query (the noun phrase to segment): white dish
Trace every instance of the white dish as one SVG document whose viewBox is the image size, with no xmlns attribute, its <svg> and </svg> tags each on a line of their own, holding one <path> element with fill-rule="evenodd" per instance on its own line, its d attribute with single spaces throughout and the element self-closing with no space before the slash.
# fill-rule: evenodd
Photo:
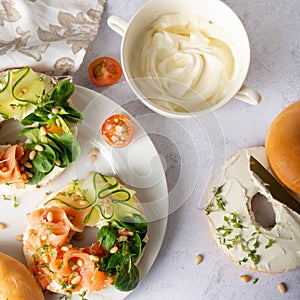
<svg viewBox="0 0 300 300">
<path fill-rule="evenodd" d="M 65 185 L 74 179 L 85 177 L 87 171 L 96 171 L 105 174 L 118 177 L 124 184 L 135 189 L 138 197 L 143 205 L 149 225 L 148 230 L 149 240 L 138 266 L 142 280 L 146 275 L 154 262 L 162 244 L 167 224 L 168 208 L 168 193 L 165 173 L 158 154 L 153 144 L 148 136 L 138 123 L 133 119 L 135 130 L 135 137 L 128 146 L 122 149 L 114 149 L 107 145 L 101 135 L 101 127 L 104 120 L 112 114 L 119 113 L 128 114 L 125 110 L 109 99 L 94 91 L 81 87 L 77 85 L 72 99 L 74 106 L 84 112 L 85 118 L 78 128 L 78 140 L 81 146 L 81 154 L 77 161 L 66 169 L 63 173 L 50 187 L 39 189 L 32 193 L 20 196 L 18 206 L 14 209 L 14 200 L 7 201 L 0 198 L 0 221 L 8 226 L 0 232 L 0 251 L 10 255 L 25 263 L 22 250 L 22 242 L 16 241 L 15 236 L 22 234 L 26 224 L 26 213 L 31 212 L 43 198 L 45 194 Z M 131 292 L 120 292 L 112 287 L 95 294 L 89 295 L 88 299 L 122 300 Z M 90 163 L 88 153 L 95 146 L 101 151 L 95 162 Z M 90 230 L 85 232 L 86 244 L 96 240 L 96 231 Z M 48 300 L 58 299 L 57 295 L 48 295 L 44 296 Z M 81 299 L 81 297 L 74 297 L 71 299 Z M 95 235 L 95 239 L 91 235 Z"/>
</svg>

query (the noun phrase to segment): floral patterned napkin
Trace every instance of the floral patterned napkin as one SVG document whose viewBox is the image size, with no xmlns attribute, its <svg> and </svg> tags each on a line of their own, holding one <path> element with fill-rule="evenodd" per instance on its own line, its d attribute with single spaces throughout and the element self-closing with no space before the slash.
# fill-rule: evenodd
<svg viewBox="0 0 300 300">
<path fill-rule="evenodd" d="M 106 0 L 0 0 L 0 71 L 10 68 L 16 68 L 26 66 L 33 67 L 35 70 L 59 75 L 73 73 L 78 69 L 82 61 L 89 43 L 94 39 L 98 31 Z"/>
</svg>

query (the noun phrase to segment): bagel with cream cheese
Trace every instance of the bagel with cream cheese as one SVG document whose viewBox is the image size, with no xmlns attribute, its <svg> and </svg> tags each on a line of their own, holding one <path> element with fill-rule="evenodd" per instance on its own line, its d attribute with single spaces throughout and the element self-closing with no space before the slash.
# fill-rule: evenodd
<svg viewBox="0 0 300 300">
<path fill-rule="evenodd" d="M 297 101 L 286 108 L 275 118 L 268 130 L 265 144 L 268 161 L 272 170 L 279 180 L 288 188 L 295 193 L 300 194 L 300 101 Z"/>
<path fill-rule="evenodd" d="M 17 141 L 12 143 L 9 137 L 4 139 L 1 133 L 0 158 L 0 194 L 9 197 L 33 190 L 38 186 L 44 185 L 55 178 L 72 162 L 79 156 L 80 147 L 76 139 L 76 125 L 83 117 L 79 111 L 70 106 L 70 98 L 74 90 L 74 84 L 68 80 L 61 80 L 36 72 L 28 67 L 15 70 L 8 70 L 0 73 L 0 127 L 4 126 L 5 122 L 15 120 L 20 128 L 19 135 L 23 142 Z M 9 126 L 15 126 L 12 122 Z"/>
<path fill-rule="evenodd" d="M 24 235 L 24 253 L 29 268 L 43 289 L 54 293 L 87 295 L 104 289 L 111 285 L 122 291 L 129 291 L 136 287 L 139 281 L 139 272 L 136 265 L 142 254 L 147 238 L 147 224 L 145 220 L 143 210 L 133 191 L 125 187 L 115 178 L 96 173 L 94 173 L 87 178 L 75 181 L 48 196 L 28 217 L 28 221 Z M 93 243 L 82 247 L 74 246 L 72 238 L 77 234 L 83 231 L 86 226 L 99 228 L 99 232 L 95 235 Z"/>
<path fill-rule="evenodd" d="M 269 191 L 266 185 L 258 179 L 250 170 L 250 165 L 249 161 L 250 155 L 254 156 L 265 168 L 271 171 L 267 161 L 266 152 L 264 147 L 257 147 L 242 150 L 226 161 L 222 168 L 215 175 L 211 180 L 207 198 L 207 204 L 206 211 L 211 231 L 213 238 L 221 249 L 234 261 L 239 264 L 257 271 L 273 273 L 288 271 L 300 267 L 299 251 L 300 237 L 300 215 L 295 212 L 274 198 Z M 272 206 L 275 216 L 275 224 L 270 228 L 266 228 L 257 223 L 252 208 L 252 198 L 259 193 L 264 196 Z"/>
<path fill-rule="evenodd" d="M 44 296 L 40 287 L 33 276 L 23 264 L 14 258 L 1 252 L 0 253 L 0 300 L 44 300 Z"/>
</svg>

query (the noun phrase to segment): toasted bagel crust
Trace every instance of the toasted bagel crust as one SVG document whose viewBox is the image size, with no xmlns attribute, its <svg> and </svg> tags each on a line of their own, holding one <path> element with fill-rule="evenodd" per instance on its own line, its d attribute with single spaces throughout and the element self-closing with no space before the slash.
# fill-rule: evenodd
<svg viewBox="0 0 300 300">
<path fill-rule="evenodd" d="M 300 194 L 300 101 L 297 101 L 282 111 L 275 119 L 269 128 L 266 138 L 265 144 L 267 157 L 270 167 L 279 180 L 288 188 L 295 193 Z"/>
<path fill-rule="evenodd" d="M 14 258 L 5 254 L 0 252 L 0 300 L 4 300 L 8 299 L 11 300 L 45 300 L 41 289 L 31 273 L 23 264 Z"/>
</svg>

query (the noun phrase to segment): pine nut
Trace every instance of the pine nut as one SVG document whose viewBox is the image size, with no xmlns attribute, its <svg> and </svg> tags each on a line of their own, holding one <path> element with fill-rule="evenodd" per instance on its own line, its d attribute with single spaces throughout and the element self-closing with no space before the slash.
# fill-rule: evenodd
<svg viewBox="0 0 300 300">
<path fill-rule="evenodd" d="M 33 176 L 33 174 L 31 172 L 25 171 L 25 173 L 28 178 L 32 178 Z"/>
<path fill-rule="evenodd" d="M 46 218 L 48 222 L 52 222 L 53 220 L 53 213 L 52 212 L 48 212 Z"/>
<path fill-rule="evenodd" d="M 76 284 L 80 282 L 81 281 L 81 277 L 82 276 L 78 275 L 71 280 L 71 284 Z"/>
<path fill-rule="evenodd" d="M 49 263 L 49 259 L 48 255 L 44 255 L 46 256 L 43 256 L 43 260 L 45 263 Z"/>
<path fill-rule="evenodd" d="M 80 259 L 77 260 L 77 265 L 80 267 L 84 266 L 83 265 L 83 261 Z"/>
<path fill-rule="evenodd" d="M 277 287 L 279 291 L 283 294 L 286 293 L 287 289 L 284 283 L 282 282 L 281 282 L 277 284 Z"/>
<path fill-rule="evenodd" d="M 123 242 L 128 240 L 128 237 L 124 235 L 125 236 L 120 236 L 119 239 L 120 242 Z"/>
<path fill-rule="evenodd" d="M 100 150 L 99 152 L 99 149 L 95 148 L 93 149 L 92 149 L 87 153 L 90 155 L 95 155 L 99 154 Z"/>
<path fill-rule="evenodd" d="M 249 282 L 251 279 L 252 278 L 248 275 L 241 275 L 241 277 L 242 281 L 247 282 Z"/>
<path fill-rule="evenodd" d="M 203 260 L 203 256 L 199 254 L 199 255 L 196 256 L 196 261 L 195 261 L 198 266 Z"/>
<path fill-rule="evenodd" d="M 59 119 L 55 119 L 57 120 L 55 121 L 57 126 L 60 127 L 61 127 L 61 123 Z"/>
<path fill-rule="evenodd" d="M 57 159 L 55 163 L 58 167 L 60 167 L 62 163 L 61 164 L 61 160 Z"/>
<path fill-rule="evenodd" d="M 20 235 L 15 236 L 15 240 L 19 241 L 23 241 L 23 235 L 22 234 Z"/>
<path fill-rule="evenodd" d="M 118 247 L 116 246 L 115 246 L 110 249 L 110 253 L 113 254 L 117 252 L 118 251 Z"/>
<path fill-rule="evenodd" d="M 0 230 L 2 230 L 6 228 L 6 224 L 1 222 L 0 225 Z"/>
<path fill-rule="evenodd" d="M 77 269 L 78 269 L 78 265 L 72 265 L 71 270 L 73 271 Z"/>
<path fill-rule="evenodd" d="M 34 159 L 36 155 L 36 151 L 34 150 L 30 152 L 29 155 L 29 159 L 32 160 Z"/>
<path fill-rule="evenodd" d="M 48 237 L 48 236 L 44 234 L 45 235 L 42 235 L 40 239 L 43 241 L 46 241 Z"/>
<path fill-rule="evenodd" d="M 59 112 L 58 108 L 54 107 L 51 109 L 52 113 L 57 114 Z"/>
<path fill-rule="evenodd" d="M 43 127 L 40 127 L 40 131 L 41 135 L 45 136 L 46 134 L 47 136 L 47 131 L 45 127 L 41 126 Z"/>
<path fill-rule="evenodd" d="M 30 162 L 26 162 L 25 161 L 24 166 L 29 169 L 32 168 L 32 164 Z"/>
<path fill-rule="evenodd" d="M 36 146 L 35 144 L 35 150 L 38 151 L 43 151 L 44 149 L 45 148 L 41 145 L 37 144 Z"/>
<path fill-rule="evenodd" d="M 89 163 L 92 163 L 96 161 L 97 157 L 96 155 L 92 155 L 90 156 L 89 157 Z"/>
<path fill-rule="evenodd" d="M 66 252 L 70 249 L 66 246 L 62 246 L 61 249 L 63 252 Z"/>
<path fill-rule="evenodd" d="M 90 260 L 94 262 L 98 261 L 99 259 L 100 258 L 94 255 L 89 255 Z"/>
</svg>

